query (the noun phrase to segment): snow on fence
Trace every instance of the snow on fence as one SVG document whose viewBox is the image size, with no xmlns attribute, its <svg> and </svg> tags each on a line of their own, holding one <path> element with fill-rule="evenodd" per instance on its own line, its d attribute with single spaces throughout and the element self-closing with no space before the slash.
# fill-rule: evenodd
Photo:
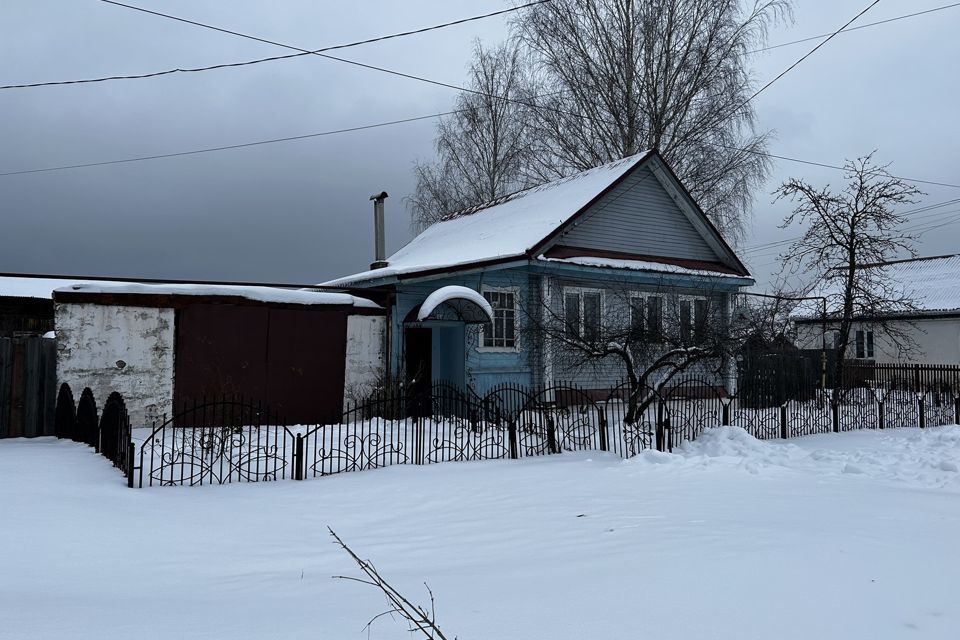
<svg viewBox="0 0 960 640">
<path fill-rule="evenodd" d="M 90 443 L 95 436 L 97 445 L 126 475 L 129 486 L 218 484 L 289 479 L 298 480 L 400 464 L 426 465 L 440 462 L 522 458 L 580 450 L 605 451 L 628 459 L 646 448 L 668 451 L 714 426 L 737 424 L 758 439 L 784 438 L 865 428 L 922 427 L 957 423 L 960 411 L 957 389 L 939 384 L 923 390 L 858 387 L 843 391 L 834 403 L 829 389 L 775 406 L 758 406 L 755 397 L 745 400 L 728 394 L 704 378 L 689 378 L 661 390 L 644 389 L 631 407 L 629 390 L 623 385 L 603 395 L 565 384 L 538 390 L 503 385 L 481 397 L 470 390 L 439 384 L 426 394 L 410 395 L 400 388 L 379 393 L 348 409 L 336 425 L 291 425 L 272 409 L 247 398 L 218 397 L 196 402 L 146 428 L 129 429 L 118 397 L 106 430 L 102 417 L 98 427 L 75 426 L 83 412 L 66 407 L 61 413 L 74 415 L 69 437 Z M 65 405 L 72 404 L 72 396 L 63 393 Z"/>
</svg>

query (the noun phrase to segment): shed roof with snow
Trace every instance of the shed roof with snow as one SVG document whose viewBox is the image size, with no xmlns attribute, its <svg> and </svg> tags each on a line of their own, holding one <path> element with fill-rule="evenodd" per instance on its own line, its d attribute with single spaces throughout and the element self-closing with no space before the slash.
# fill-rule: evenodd
<svg viewBox="0 0 960 640">
<path fill-rule="evenodd" d="M 483 267 L 544 260 L 608 268 L 748 278 L 750 274 L 657 151 L 648 151 L 508 196 L 483 205 L 452 214 L 425 230 L 387 259 L 387 266 L 325 282 L 325 286 L 362 287 Z"/>
<path fill-rule="evenodd" d="M 945 315 L 960 315 L 960 254 L 914 258 L 864 266 L 863 269 L 882 270 L 882 276 L 892 288 L 910 299 L 915 308 L 896 315 L 925 317 Z M 838 312 L 840 303 L 840 290 L 838 284 L 815 288 L 811 295 L 827 297 L 828 313 Z M 801 322 L 819 319 L 819 308 L 814 309 L 817 304 L 811 302 L 797 308 L 794 314 L 794 319 Z"/>
</svg>

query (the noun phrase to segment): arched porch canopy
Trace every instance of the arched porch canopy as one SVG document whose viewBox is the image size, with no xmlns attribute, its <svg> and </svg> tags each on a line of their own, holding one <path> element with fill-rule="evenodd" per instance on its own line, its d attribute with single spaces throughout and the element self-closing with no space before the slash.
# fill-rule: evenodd
<svg viewBox="0 0 960 640">
<path fill-rule="evenodd" d="M 494 321 L 494 313 L 490 304 L 481 294 L 474 290 L 463 286 L 452 285 L 439 288 L 433 292 L 418 306 L 411 310 L 404 322 L 449 321 L 459 321 L 468 324 L 480 324 Z"/>
</svg>

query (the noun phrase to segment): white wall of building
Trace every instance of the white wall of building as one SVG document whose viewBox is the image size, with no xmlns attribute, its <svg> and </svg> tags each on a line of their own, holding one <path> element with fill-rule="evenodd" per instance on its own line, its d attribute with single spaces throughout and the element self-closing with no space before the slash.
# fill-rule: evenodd
<svg viewBox="0 0 960 640">
<path fill-rule="evenodd" d="M 350 315 L 347 322 L 344 397 L 344 402 L 349 403 L 357 401 L 383 381 L 386 362 L 385 336 L 387 320 L 385 316 L 357 315 Z"/>
<path fill-rule="evenodd" d="M 851 330 L 850 343 L 846 356 L 850 358 L 856 358 L 856 331 L 874 331 L 874 355 L 872 359 L 879 363 L 905 362 L 935 364 L 960 364 L 960 318 L 939 318 L 935 319 L 917 319 L 912 323 L 898 322 L 891 325 L 899 331 L 907 332 L 916 344 L 916 350 L 908 353 L 901 352 L 897 346 L 878 328 L 873 327 L 870 323 L 854 323 Z M 820 349 L 822 329 L 820 324 L 810 325 L 802 324 L 798 326 L 797 344 L 802 348 Z M 832 326 L 827 327 L 827 348 L 833 348 Z"/>
<path fill-rule="evenodd" d="M 57 340 L 57 384 L 68 383 L 77 399 L 85 387 L 90 387 L 100 411 L 112 391 L 122 394 L 133 427 L 148 426 L 155 417 L 171 413 L 173 400 L 174 356 L 174 309 L 72 303 L 56 303 L 55 316 Z"/>
</svg>

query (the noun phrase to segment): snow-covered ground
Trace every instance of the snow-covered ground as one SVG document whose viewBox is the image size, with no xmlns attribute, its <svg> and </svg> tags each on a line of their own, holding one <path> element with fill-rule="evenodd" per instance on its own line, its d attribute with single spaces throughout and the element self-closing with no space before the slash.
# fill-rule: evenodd
<svg viewBox="0 0 960 640">
<path fill-rule="evenodd" d="M 366 638 L 364 623 L 385 608 L 381 597 L 367 586 L 330 577 L 358 572 L 325 533 L 328 524 L 403 591 L 424 602 L 423 580 L 434 590 L 441 628 L 461 639 L 665 639 L 960 638 L 960 472 L 960 427 L 853 432 L 760 443 L 737 428 L 712 429 L 673 455 L 649 451 L 627 461 L 605 454 L 566 454 L 523 460 L 394 467 L 305 481 L 131 490 L 105 460 L 82 445 L 50 439 L 0 441 L 0 638 Z M 409 638 L 402 625 L 387 618 L 374 625 L 371 638 Z"/>
</svg>

